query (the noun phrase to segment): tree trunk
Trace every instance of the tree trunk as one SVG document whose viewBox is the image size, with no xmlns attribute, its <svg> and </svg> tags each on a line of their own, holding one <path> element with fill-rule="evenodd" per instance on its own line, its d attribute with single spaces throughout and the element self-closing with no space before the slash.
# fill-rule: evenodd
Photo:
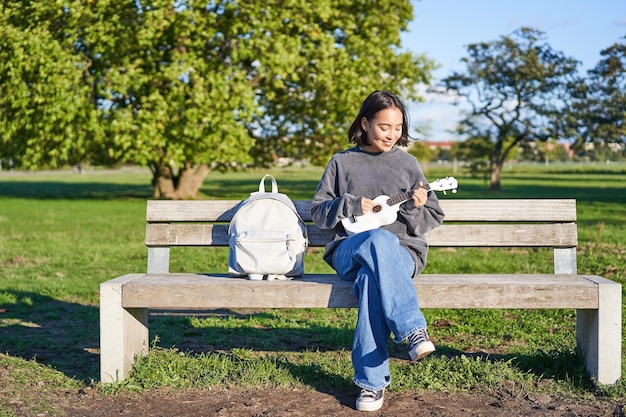
<svg viewBox="0 0 626 417">
<path fill-rule="evenodd" d="M 489 192 L 501 192 L 501 177 L 502 163 L 496 159 L 491 161 L 490 166 L 490 185 Z"/>
<path fill-rule="evenodd" d="M 160 199 L 175 199 L 176 192 L 175 177 L 170 166 L 157 164 L 155 163 L 151 168 L 153 176 L 152 182 L 153 188 L 153 197 Z"/>
<path fill-rule="evenodd" d="M 204 181 L 209 172 L 209 168 L 207 164 L 202 164 L 195 166 L 187 163 L 180 173 L 177 189 L 180 199 L 195 199 L 198 197 L 198 193 Z"/>
<path fill-rule="evenodd" d="M 187 164 L 179 170 L 177 176 L 169 165 L 155 165 L 152 168 L 153 178 L 152 182 L 153 186 L 153 198 L 177 200 L 197 198 L 198 192 L 209 172 L 209 168 L 207 164 L 202 164 L 195 166 L 191 164 Z"/>
</svg>

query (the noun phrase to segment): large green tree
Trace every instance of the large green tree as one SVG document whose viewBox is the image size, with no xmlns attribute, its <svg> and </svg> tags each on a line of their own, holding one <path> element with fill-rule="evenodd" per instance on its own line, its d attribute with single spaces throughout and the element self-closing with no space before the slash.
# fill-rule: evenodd
<svg viewBox="0 0 626 417">
<path fill-rule="evenodd" d="M 552 49 L 546 41 L 544 32 L 530 28 L 521 28 L 510 35 L 491 42 L 471 44 L 467 47 L 468 56 L 462 59 L 466 66 L 464 72 L 455 72 L 443 79 L 441 84 L 445 92 L 454 94 L 470 106 L 460 123 L 459 132 L 470 137 L 489 138 L 488 156 L 490 169 L 490 191 L 501 191 L 501 169 L 509 154 L 522 142 L 559 138 L 564 125 L 563 118 L 571 98 L 571 90 L 577 81 L 576 74 L 578 61 Z"/>
<path fill-rule="evenodd" d="M 13 8 L 12 19 L 19 29 L 40 27 L 44 34 L 58 43 L 68 57 L 84 66 L 88 101 L 97 112 L 99 122 L 87 125 L 97 132 L 87 146 L 76 146 L 96 163 L 129 162 L 151 167 L 156 198 L 193 198 L 209 170 L 270 161 L 281 156 L 309 159 L 316 163 L 324 163 L 330 154 L 346 145 L 345 130 L 363 98 L 373 89 L 391 89 L 410 99 L 418 99 L 417 84 L 428 83 L 433 63 L 427 57 L 402 51 L 399 36 L 413 16 L 410 0 L 382 0 L 373 5 L 369 2 L 275 0 L 267 2 L 252 0 L 173 1 L 155 0 L 151 1 L 99 0 L 71 3 L 63 7 L 54 2 L 34 12 L 32 7 Z M 6 142 L 26 142 L 30 137 L 0 132 Z M 31 50 L 30 60 L 39 54 Z"/>
<path fill-rule="evenodd" d="M 212 167 L 249 163 L 251 159 L 248 153 L 253 143 L 246 126 L 256 109 L 255 92 L 250 83 L 248 69 L 237 55 L 241 50 L 236 39 L 228 38 L 225 32 L 234 21 L 223 22 L 224 10 L 215 4 L 163 1 L 130 2 L 119 0 L 94 2 L 80 21 L 81 33 L 80 41 L 81 52 L 92 61 L 92 74 L 97 80 L 96 92 L 107 128 L 107 140 L 96 155 L 98 161 L 116 161 L 137 163 L 149 167 L 153 174 L 154 196 L 164 198 L 193 198 Z"/>
</svg>

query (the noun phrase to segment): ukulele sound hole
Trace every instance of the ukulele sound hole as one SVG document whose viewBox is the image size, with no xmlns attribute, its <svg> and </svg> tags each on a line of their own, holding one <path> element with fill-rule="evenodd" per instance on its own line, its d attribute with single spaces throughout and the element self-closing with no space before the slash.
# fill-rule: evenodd
<svg viewBox="0 0 626 417">
<path fill-rule="evenodd" d="M 377 213 L 381 211 L 382 209 L 383 208 L 379 205 L 372 207 L 372 212 Z"/>
</svg>

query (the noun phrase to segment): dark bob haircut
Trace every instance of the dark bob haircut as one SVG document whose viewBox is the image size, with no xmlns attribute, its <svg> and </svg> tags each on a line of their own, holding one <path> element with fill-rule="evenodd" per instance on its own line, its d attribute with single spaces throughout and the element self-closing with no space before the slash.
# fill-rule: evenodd
<svg viewBox="0 0 626 417">
<path fill-rule="evenodd" d="M 402 132 L 401 136 L 397 143 L 400 146 L 407 146 L 409 142 L 408 126 L 409 126 L 407 110 L 401 98 L 394 94 L 387 91 L 374 91 L 366 98 L 362 104 L 358 114 L 351 126 L 348 133 L 348 138 L 350 143 L 354 143 L 358 146 L 366 146 L 370 144 L 366 131 L 362 129 L 361 121 L 364 116 L 370 123 L 379 111 L 389 108 L 395 107 L 399 109 L 403 115 Z"/>
</svg>

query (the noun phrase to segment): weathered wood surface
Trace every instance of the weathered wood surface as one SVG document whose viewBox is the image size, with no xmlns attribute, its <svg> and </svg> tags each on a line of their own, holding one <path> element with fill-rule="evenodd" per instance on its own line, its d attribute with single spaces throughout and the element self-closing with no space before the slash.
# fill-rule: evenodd
<svg viewBox="0 0 626 417">
<path fill-rule="evenodd" d="M 550 222 L 576 222 L 576 207 L 574 199 L 515 199 L 463 200 L 448 200 L 441 198 L 440 203 L 443 210 L 446 215 L 445 222 L 465 221 L 494 222 L 512 222 L 521 221 L 535 222 L 539 221 Z M 240 200 L 173 201 L 152 200 L 147 203 L 147 214 L 146 218 L 148 222 L 183 222 L 212 221 L 229 222 L 236 211 Z M 298 200 L 293 202 L 305 222 L 310 222 L 310 200 Z"/>
<path fill-rule="evenodd" d="M 312 274 L 288 281 L 254 281 L 222 275 L 180 274 L 144 274 L 124 284 L 122 304 L 125 308 L 139 307 L 184 309 L 189 308 L 303 308 L 356 307 L 356 300 L 352 291 L 352 284 L 330 274 Z M 577 275 L 535 274 L 423 274 L 414 280 L 420 301 L 420 306 L 424 308 L 565 308 L 598 309 L 598 292 L 596 283 Z"/>
<path fill-rule="evenodd" d="M 487 200 L 449 200 L 440 201 L 446 216 L 444 224 L 426 235 L 430 245 L 436 247 L 573 247 L 577 246 L 577 237 L 575 199 L 535 200 Z M 155 201 L 147 203 L 147 221 L 145 243 L 149 246 L 228 246 L 228 224 L 241 202 L 237 200 L 211 201 Z M 331 231 L 320 229 L 310 223 L 310 200 L 296 200 L 295 204 L 300 214 L 307 223 L 310 246 L 324 246 L 332 235 Z"/>
<path fill-rule="evenodd" d="M 437 247 L 574 247 L 578 244 L 576 223 L 532 224 L 449 224 L 445 224 L 428 233 L 427 238 L 430 246 Z M 150 246 L 228 246 L 228 225 L 222 224 L 198 223 L 180 223 L 176 224 L 160 223 L 153 223 L 146 226 L 145 245 Z M 310 247 L 323 247 L 331 236 L 331 232 L 309 224 L 307 228 Z"/>
</svg>

